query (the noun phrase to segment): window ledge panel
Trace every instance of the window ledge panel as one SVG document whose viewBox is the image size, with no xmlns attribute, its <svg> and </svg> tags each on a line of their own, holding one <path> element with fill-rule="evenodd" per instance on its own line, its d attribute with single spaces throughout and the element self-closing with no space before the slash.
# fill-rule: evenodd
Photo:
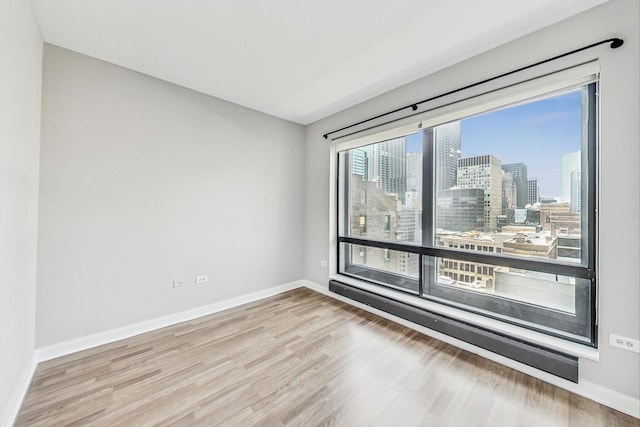
<svg viewBox="0 0 640 427">
<path fill-rule="evenodd" d="M 383 287 L 340 274 L 334 274 L 329 277 L 330 280 L 336 280 L 344 283 L 406 304 L 478 326 L 518 339 L 546 347 L 578 357 L 593 361 L 599 362 L 599 350 L 534 331 L 521 327 L 460 309 L 440 304 L 388 288 Z"/>
</svg>

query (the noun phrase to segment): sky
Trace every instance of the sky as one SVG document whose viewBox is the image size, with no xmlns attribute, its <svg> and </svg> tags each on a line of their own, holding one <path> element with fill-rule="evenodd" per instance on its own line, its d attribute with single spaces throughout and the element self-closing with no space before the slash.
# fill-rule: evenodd
<svg viewBox="0 0 640 427">
<path fill-rule="evenodd" d="M 581 147 L 581 93 L 579 89 L 561 95 L 464 119 L 461 123 L 462 157 L 468 157 L 487 154 L 493 154 L 504 163 L 526 163 L 528 178 L 538 178 L 541 197 L 559 197 L 562 191 L 561 176 L 561 160 L 564 153 L 579 151 Z M 421 152 L 421 135 L 415 134 L 407 137 L 407 152 Z"/>
</svg>

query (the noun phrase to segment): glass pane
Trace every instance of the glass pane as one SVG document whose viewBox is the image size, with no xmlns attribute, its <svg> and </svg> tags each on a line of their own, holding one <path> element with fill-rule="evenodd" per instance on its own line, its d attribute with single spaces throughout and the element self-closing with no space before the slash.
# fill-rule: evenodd
<svg viewBox="0 0 640 427">
<path fill-rule="evenodd" d="M 340 247 L 341 258 L 340 263 L 340 272 L 354 275 L 372 281 L 395 287 L 418 292 L 419 264 L 419 255 L 386 249 L 342 243 Z"/>
<path fill-rule="evenodd" d="M 444 259 L 439 258 L 437 264 L 437 285 L 450 287 L 503 298 L 520 301 L 533 305 L 575 314 L 576 310 L 576 278 L 507 267 Z"/>
<path fill-rule="evenodd" d="M 348 236 L 378 240 L 390 240 L 421 244 L 422 238 L 421 226 L 422 204 L 422 132 L 404 137 L 390 140 L 350 150 L 341 154 L 345 168 L 348 172 L 348 193 L 344 201 L 347 208 L 346 216 L 348 224 L 346 232 Z"/>
<path fill-rule="evenodd" d="M 587 165 L 585 148 L 588 142 L 588 114 L 589 90 L 587 86 L 557 95 L 483 114 L 433 128 L 435 175 L 435 230 L 434 242 L 436 246 L 468 250 L 486 251 L 514 256 L 586 264 L 586 229 L 588 218 L 586 211 L 586 189 Z"/>
<path fill-rule="evenodd" d="M 592 326 L 591 307 L 591 280 L 503 266 L 423 256 L 424 297 L 439 302 L 443 302 L 460 308 L 511 322 L 529 328 L 566 337 L 577 342 L 590 343 L 594 338 Z"/>
</svg>

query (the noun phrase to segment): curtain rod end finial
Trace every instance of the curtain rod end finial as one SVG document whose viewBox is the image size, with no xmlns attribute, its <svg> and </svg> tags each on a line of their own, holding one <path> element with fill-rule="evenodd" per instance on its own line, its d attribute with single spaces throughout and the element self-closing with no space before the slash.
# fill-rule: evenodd
<svg viewBox="0 0 640 427">
<path fill-rule="evenodd" d="M 623 40 L 619 38 L 614 38 L 610 46 L 613 50 L 614 49 L 618 48 L 624 44 L 624 40 Z"/>
<path fill-rule="evenodd" d="M 323 137 L 325 140 L 328 138 L 328 134 L 324 134 Z"/>
</svg>

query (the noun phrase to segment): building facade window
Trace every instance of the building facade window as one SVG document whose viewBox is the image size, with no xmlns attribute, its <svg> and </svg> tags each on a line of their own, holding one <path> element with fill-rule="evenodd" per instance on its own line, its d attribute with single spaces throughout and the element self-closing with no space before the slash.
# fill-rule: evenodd
<svg viewBox="0 0 640 427">
<path fill-rule="evenodd" d="M 360 215 L 359 218 L 359 225 L 360 233 L 361 235 L 365 235 L 367 232 L 367 216 L 365 215 Z"/>
<path fill-rule="evenodd" d="M 384 231 L 386 232 L 390 232 L 391 230 L 391 215 L 385 215 L 384 220 Z"/>
<path fill-rule="evenodd" d="M 585 345 L 596 346 L 595 309 L 596 212 L 597 80 L 534 95 L 527 94 L 522 100 L 461 117 L 457 120 L 434 124 L 403 136 L 338 151 L 339 178 L 338 199 L 340 222 L 338 233 L 338 273 L 411 294 L 416 297 L 450 305 Z M 368 256 L 366 262 L 352 257 L 352 244 L 364 245 L 381 254 Z"/>
</svg>

